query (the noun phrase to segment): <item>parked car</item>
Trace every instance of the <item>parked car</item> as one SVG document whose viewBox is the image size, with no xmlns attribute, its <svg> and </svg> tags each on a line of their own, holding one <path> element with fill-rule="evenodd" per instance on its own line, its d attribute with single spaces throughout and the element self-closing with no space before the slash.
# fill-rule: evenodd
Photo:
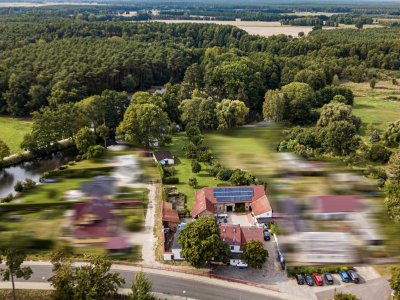
<svg viewBox="0 0 400 300">
<path fill-rule="evenodd" d="M 301 274 L 296 274 L 295 277 L 298 285 L 304 285 L 305 281 L 303 275 Z"/>
<path fill-rule="evenodd" d="M 329 285 L 333 285 L 334 283 L 334 281 L 333 276 L 329 273 L 324 273 L 324 279 L 326 284 Z"/>
<path fill-rule="evenodd" d="M 269 231 L 264 231 L 264 241 L 270 241 L 271 237 L 271 235 Z"/>
<path fill-rule="evenodd" d="M 236 266 L 240 269 L 248 268 L 248 264 L 245 263 L 240 261 Z"/>
<path fill-rule="evenodd" d="M 321 275 L 317 273 L 313 273 L 312 276 L 317 286 L 322 286 L 323 284 L 323 280 Z"/>
<path fill-rule="evenodd" d="M 307 285 L 309 286 L 313 286 L 314 284 L 314 282 L 312 276 L 308 274 L 303 275 L 305 276 L 305 280 Z"/>
<path fill-rule="evenodd" d="M 339 272 L 339 276 L 341 277 L 342 281 L 348 283 L 346 282 L 350 282 L 350 278 L 346 271 L 342 270 L 340 271 Z"/>
<path fill-rule="evenodd" d="M 357 272 L 353 270 L 348 270 L 347 272 L 350 278 L 353 282 L 357 284 L 360 283 L 360 278 Z"/>
</svg>

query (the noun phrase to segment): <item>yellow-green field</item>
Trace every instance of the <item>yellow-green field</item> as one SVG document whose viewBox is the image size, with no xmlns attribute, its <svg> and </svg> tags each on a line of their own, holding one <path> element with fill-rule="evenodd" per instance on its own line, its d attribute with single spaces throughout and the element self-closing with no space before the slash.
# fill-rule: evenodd
<svg viewBox="0 0 400 300">
<path fill-rule="evenodd" d="M 219 131 L 211 132 L 206 134 L 206 140 L 207 144 L 222 164 L 232 169 L 239 168 L 250 171 L 257 176 L 264 177 L 272 174 L 276 168 L 277 160 L 276 153 L 276 149 L 280 141 L 283 137 L 282 133 L 283 127 L 279 125 L 268 125 L 270 126 L 255 128 L 241 128 L 223 131 Z"/>
<path fill-rule="evenodd" d="M 354 106 L 353 110 L 356 115 L 362 119 L 361 134 L 365 138 L 367 134 L 366 129 L 369 123 L 371 124 L 382 133 L 390 122 L 400 119 L 400 86 L 393 85 L 390 81 L 379 81 L 376 85 L 375 89 L 371 89 L 368 82 L 360 83 L 345 83 L 344 85 L 351 88 L 355 96 Z"/>
<path fill-rule="evenodd" d="M 0 117 L 0 139 L 4 141 L 10 148 L 11 153 L 16 153 L 21 151 L 20 145 L 22 141 L 25 134 L 31 131 L 32 122 L 28 120 L 24 119 L 18 119 L 7 117 Z"/>
</svg>

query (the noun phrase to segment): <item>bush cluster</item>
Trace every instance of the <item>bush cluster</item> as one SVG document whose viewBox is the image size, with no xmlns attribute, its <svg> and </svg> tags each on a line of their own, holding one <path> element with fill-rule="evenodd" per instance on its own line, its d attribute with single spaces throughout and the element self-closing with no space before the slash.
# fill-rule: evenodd
<svg viewBox="0 0 400 300">
<path fill-rule="evenodd" d="M 317 273 L 321 274 L 326 273 L 337 273 L 342 270 L 346 271 L 353 268 L 354 267 L 350 266 L 333 265 L 331 266 L 318 266 L 298 267 L 291 267 L 287 268 L 288 277 L 289 276 L 294 277 L 296 273 L 297 274 L 308 274 Z"/>
</svg>

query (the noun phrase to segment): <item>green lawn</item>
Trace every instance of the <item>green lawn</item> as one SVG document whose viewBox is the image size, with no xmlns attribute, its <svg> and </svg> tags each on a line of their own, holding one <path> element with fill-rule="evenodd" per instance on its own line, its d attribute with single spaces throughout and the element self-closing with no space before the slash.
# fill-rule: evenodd
<svg viewBox="0 0 400 300">
<path fill-rule="evenodd" d="M 347 83 L 344 85 L 350 87 L 353 91 L 355 98 L 353 110 L 354 114 L 362 119 L 361 134 L 363 137 L 368 138 L 367 128 L 368 124 L 372 124 L 376 128 L 382 133 L 387 127 L 388 123 L 400 119 L 400 87 L 392 85 L 392 83 L 388 81 L 378 81 L 375 89 L 373 90 L 369 87 L 369 83 Z M 398 101 L 389 100 L 389 97 L 399 97 Z"/>
<path fill-rule="evenodd" d="M 176 177 L 179 177 L 180 183 L 178 184 L 174 184 L 180 192 L 184 193 L 187 197 L 187 207 L 190 211 L 194 200 L 196 190 L 209 186 L 215 186 L 224 182 L 219 180 L 218 180 L 208 174 L 207 169 L 211 167 L 206 164 L 201 163 L 202 168 L 201 172 L 196 174 L 192 173 L 191 168 L 191 160 L 184 158 L 184 153 L 182 148 L 185 143 L 187 139 L 185 133 L 181 133 L 174 136 L 172 144 L 166 147 L 165 149 L 171 151 L 177 158 L 174 167 L 176 171 Z M 193 177 L 197 178 L 198 182 L 198 188 L 196 189 L 188 185 L 188 180 Z"/>
<path fill-rule="evenodd" d="M 4 141 L 10 148 L 11 153 L 16 153 L 21 151 L 20 146 L 24 135 L 30 132 L 32 124 L 32 122 L 26 120 L 0 116 L 0 139 Z"/>
<path fill-rule="evenodd" d="M 274 173 L 277 165 L 277 156 L 276 148 L 283 136 L 282 133 L 283 127 L 279 125 L 270 125 L 270 126 L 255 128 L 241 128 L 229 130 L 211 132 L 206 134 L 206 142 L 220 162 L 224 165 L 232 169 L 239 168 L 250 171 L 255 175 L 264 178 Z"/>
</svg>

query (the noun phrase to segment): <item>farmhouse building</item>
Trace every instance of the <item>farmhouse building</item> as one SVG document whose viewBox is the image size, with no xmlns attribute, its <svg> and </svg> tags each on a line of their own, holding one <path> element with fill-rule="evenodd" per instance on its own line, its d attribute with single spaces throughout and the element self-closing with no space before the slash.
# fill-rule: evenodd
<svg viewBox="0 0 400 300">
<path fill-rule="evenodd" d="M 337 220 L 344 219 L 348 218 L 349 214 L 359 212 L 364 208 L 359 197 L 355 195 L 327 195 L 325 196 L 319 196 L 313 198 L 314 204 L 314 208 L 313 210 L 315 218 L 319 219 L 328 220 Z"/>
<path fill-rule="evenodd" d="M 261 218 L 272 218 L 272 209 L 265 192 L 264 186 L 260 185 L 254 186 L 240 186 L 236 187 L 232 186 L 226 187 L 206 187 L 196 192 L 195 201 L 192 207 L 192 217 L 195 218 L 205 215 L 209 215 L 224 214 L 230 212 L 250 212 L 255 221 Z"/>
</svg>

